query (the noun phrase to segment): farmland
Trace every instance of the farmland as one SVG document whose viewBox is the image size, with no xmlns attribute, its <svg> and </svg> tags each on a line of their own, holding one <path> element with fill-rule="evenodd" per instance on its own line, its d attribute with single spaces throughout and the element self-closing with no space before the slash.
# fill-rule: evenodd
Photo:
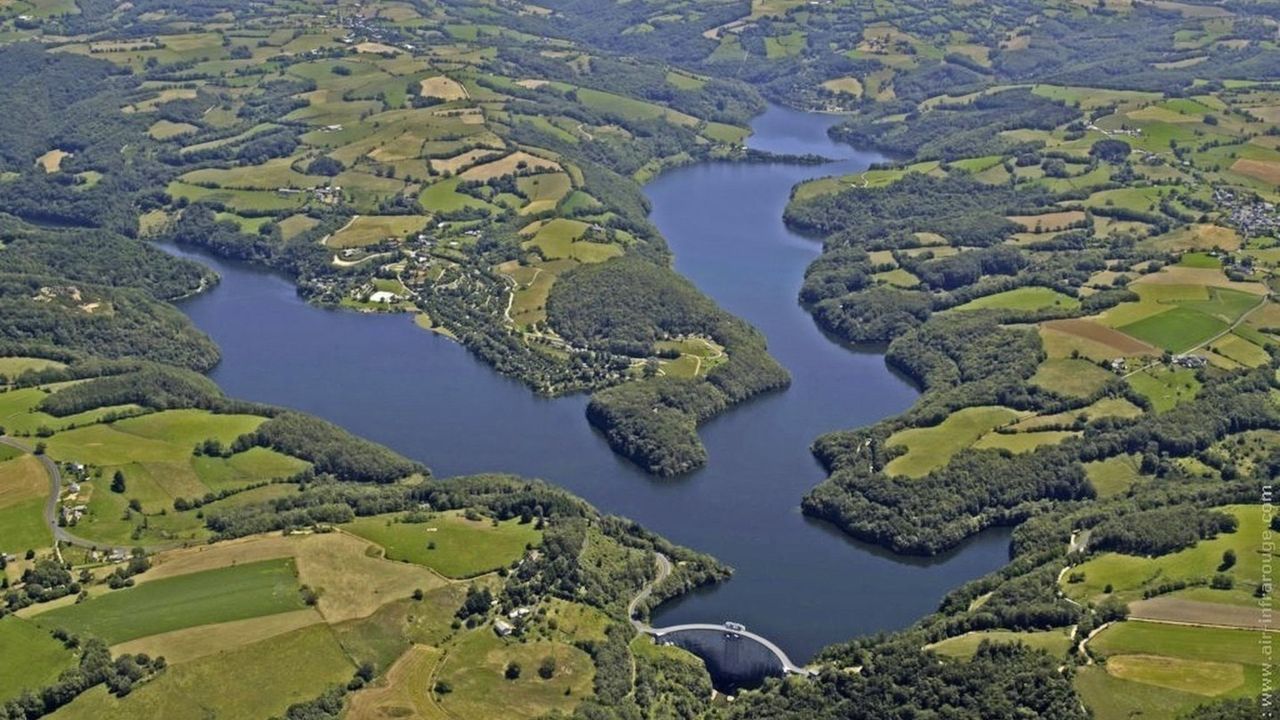
<svg viewBox="0 0 1280 720">
<path fill-rule="evenodd" d="M 424 522 L 406 522 L 402 518 L 370 517 L 349 525 L 344 528 L 385 548 L 388 559 L 424 565 L 447 577 L 464 578 L 495 570 L 508 564 L 522 555 L 527 544 L 538 544 L 541 534 L 529 523 L 521 524 L 515 519 L 495 525 L 483 520 L 469 520 L 458 513 L 448 513 Z"/>
</svg>

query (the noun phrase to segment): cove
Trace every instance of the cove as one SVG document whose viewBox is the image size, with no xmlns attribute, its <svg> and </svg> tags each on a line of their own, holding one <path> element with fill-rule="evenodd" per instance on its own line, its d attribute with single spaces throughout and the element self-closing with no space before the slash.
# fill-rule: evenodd
<svg viewBox="0 0 1280 720">
<path fill-rule="evenodd" d="M 223 360 L 210 375 L 229 395 L 308 411 L 428 464 L 438 477 L 479 472 L 507 472 L 547 479 L 581 496 L 605 512 L 631 517 L 674 541 L 714 555 L 736 569 L 734 579 L 660 607 L 651 620 L 655 626 L 736 621 L 777 644 L 801 664 L 823 646 L 865 633 L 902 628 L 934 609 L 947 590 L 998 568 L 1007 561 L 1008 531 L 987 531 L 944 557 L 904 558 L 852 540 L 828 525 L 801 516 L 800 497 L 825 477 L 807 447 L 821 433 L 868 424 L 906 409 L 918 397 L 914 388 L 887 368 L 879 352 L 844 347 L 826 338 L 796 301 L 804 270 L 820 250 L 817 242 L 788 231 L 781 218 L 792 185 L 807 178 L 857 171 L 880 157 L 828 141 L 825 131 L 837 118 L 773 107 L 755 121 L 751 146 L 780 153 L 816 153 L 839 160 L 825 165 L 703 163 L 669 171 L 646 186 L 654 221 L 671 244 L 678 270 L 719 303 L 766 333 L 771 353 L 793 374 L 793 386 L 734 408 L 700 429 L 710 460 L 702 470 L 677 479 L 654 479 L 612 453 L 584 419 L 586 396 L 545 399 L 493 371 L 453 341 L 416 328 L 408 316 L 360 314 L 312 307 L 299 299 L 289 279 L 202 253 L 168 248 L 212 266 L 222 277 L 220 285 L 179 305 L 222 348 Z"/>
</svg>

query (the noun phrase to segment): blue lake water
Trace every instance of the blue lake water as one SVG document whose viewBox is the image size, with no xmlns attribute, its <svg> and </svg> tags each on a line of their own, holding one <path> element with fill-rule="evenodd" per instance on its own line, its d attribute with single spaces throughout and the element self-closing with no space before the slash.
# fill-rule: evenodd
<svg viewBox="0 0 1280 720">
<path fill-rule="evenodd" d="M 865 425 L 907 409 L 918 393 L 887 367 L 879 353 L 843 347 L 824 336 L 796 300 L 805 267 L 818 255 L 819 244 L 785 229 L 781 217 L 791 186 L 807 178 L 857 171 L 880 157 L 831 142 L 824 131 L 836 118 L 772 108 L 755 122 L 751 146 L 783 153 L 813 152 L 840 160 L 821 166 L 707 163 L 672 170 L 647 185 L 653 218 L 674 251 L 676 268 L 717 301 L 766 333 L 771 353 L 793 373 L 792 387 L 737 407 L 701 428 L 710 459 L 706 468 L 677 479 L 654 479 L 614 455 L 584 419 L 585 395 L 548 400 L 497 374 L 452 341 L 416 328 L 407 316 L 358 314 L 311 307 L 298 298 L 290 281 L 265 271 L 181 250 L 218 270 L 223 281 L 211 291 L 181 303 L 182 309 L 222 347 L 223 361 L 210 375 L 232 396 L 287 406 L 319 415 L 428 464 L 438 476 L 497 471 L 539 477 L 563 486 L 606 512 L 630 517 L 675 541 L 712 554 L 736 568 L 733 580 L 664 605 L 654 614 L 654 626 L 736 620 L 781 646 L 796 662 L 804 662 L 823 646 L 866 633 L 901 628 L 934 609 L 947 590 L 998 568 L 1007 561 L 1008 532 L 988 531 L 948 555 L 925 559 L 900 557 L 849 539 L 831 526 L 801 516 L 799 499 L 825 476 L 807 448 L 824 432 Z"/>
</svg>

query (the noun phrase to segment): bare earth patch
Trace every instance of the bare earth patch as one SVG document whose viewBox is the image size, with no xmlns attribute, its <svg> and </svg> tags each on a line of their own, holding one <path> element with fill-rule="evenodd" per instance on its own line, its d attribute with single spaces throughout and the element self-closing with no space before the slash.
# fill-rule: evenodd
<svg viewBox="0 0 1280 720">
<path fill-rule="evenodd" d="M 1260 609 L 1255 607 L 1214 603 L 1164 596 L 1134 602 L 1130 604 L 1130 617 L 1136 619 L 1265 630 L 1273 629 L 1271 625 L 1265 623 Z"/>
<path fill-rule="evenodd" d="M 461 177 L 467 180 L 487 180 L 516 173 L 521 170 L 531 170 L 536 169 L 552 171 L 562 170 L 560 166 L 555 162 L 521 151 L 517 151 L 501 159 L 476 166 L 462 173 Z"/>
<path fill-rule="evenodd" d="M 1160 351 L 1152 346 L 1117 330 L 1111 329 L 1091 320 L 1077 319 L 1064 319 L 1045 322 L 1041 326 L 1049 330 L 1084 339 L 1112 350 L 1115 356 L 1159 355 Z"/>
<path fill-rule="evenodd" d="M 1280 162 L 1254 160 L 1241 158 L 1235 161 L 1231 166 L 1231 170 L 1237 173 L 1258 179 L 1271 184 L 1280 184 Z"/>
<path fill-rule="evenodd" d="M 456 81 L 444 76 L 435 76 L 430 78 L 423 79 L 420 83 L 420 94 L 425 97 L 435 97 L 445 101 L 450 101 L 469 98 L 466 88 Z"/>
</svg>

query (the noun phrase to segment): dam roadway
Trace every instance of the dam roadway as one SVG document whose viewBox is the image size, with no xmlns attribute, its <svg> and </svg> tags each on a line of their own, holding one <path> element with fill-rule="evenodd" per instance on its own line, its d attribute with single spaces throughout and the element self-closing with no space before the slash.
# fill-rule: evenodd
<svg viewBox="0 0 1280 720">
<path fill-rule="evenodd" d="M 754 641 L 769 650 L 780 663 L 785 674 L 814 675 L 814 671 L 797 665 L 789 657 L 784 650 L 765 637 L 749 631 L 742 624 L 726 622 L 722 624 L 694 623 L 681 624 L 658 628 L 652 627 L 637 618 L 638 605 L 651 595 L 653 587 L 665 580 L 672 572 L 673 566 L 669 558 L 661 553 L 654 553 L 657 572 L 653 580 L 645 584 L 628 605 L 627 612 L 633 626 L 637 631 L 650 635 L 660 642 L 664 637 L 677 633 L 688 631 L 720 631 L 731 637 L 744 638 Z"/>
</svg>

